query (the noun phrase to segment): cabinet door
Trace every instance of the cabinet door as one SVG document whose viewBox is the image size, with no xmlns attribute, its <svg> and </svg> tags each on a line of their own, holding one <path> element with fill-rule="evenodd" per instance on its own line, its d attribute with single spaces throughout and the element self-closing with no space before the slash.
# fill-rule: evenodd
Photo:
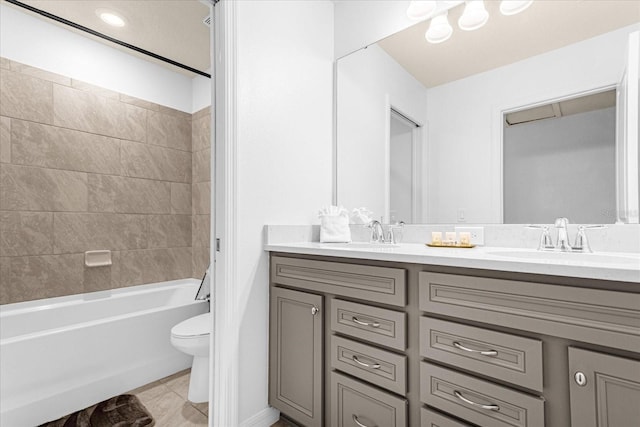
<svg viewBox="0 0 640 427">
<path fill-rule="evenodd" d="M 270 404 L 297 422 L 308 427 L 322 426 L 322 383 L 323 337 L 323 297 L 318 295 L 272 287 L 270 299 Z"/>
<path fill-rule="evenodd" d="M 569 347 L 571 423 L 572 427 L 627 427 L 640 425 L 640 361 Z"/>
</svg>

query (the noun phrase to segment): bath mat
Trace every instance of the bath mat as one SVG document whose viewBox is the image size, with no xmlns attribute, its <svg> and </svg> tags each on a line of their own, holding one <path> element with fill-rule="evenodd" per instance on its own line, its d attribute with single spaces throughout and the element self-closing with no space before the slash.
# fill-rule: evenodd
<svg viewBox="0 0 640 427">
<path fill-rule="evenodd" d="M 38 427 L 151 427 L 155 425 L 153 418 L 136 396 L 132 395 L 124 394 L 112 398 L 82 410 L 53 421 L 43 424 Z"/>
</svg>

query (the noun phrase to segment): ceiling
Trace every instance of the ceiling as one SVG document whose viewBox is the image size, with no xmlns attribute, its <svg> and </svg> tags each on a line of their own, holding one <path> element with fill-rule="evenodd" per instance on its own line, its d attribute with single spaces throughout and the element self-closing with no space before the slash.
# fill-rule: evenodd
<svg viewBox="0 0 640 427">
<path fill-rule="evenodd" d="M 132 45 L 204 72 L 210 72 L 210 28 L 202 22 L 210 14 L 210 8 L 206 0 L 31 0 L 19 0 L 23 3 L 73 22 Z M 97 17 L 96 10 L 101 8 L 114 11 L 126 20 L 126 25 L 120 28 L 109 26 Z M 178 67 L 171 67 L 188 75 L 195 75 Z M 121 48 L 130 53 L 138 54 L 126 48 Z M 144 59 L 156 61 L 148 56 L 144 55 Z M 72 27 L 60 24 L 68 29 Z M 96 39 L 108 43 L 102 39 Z"/>
<path fill-rule="evenodd" d="M 499 0 L 485 0 L 485 5 L 490 17 L 486 25 L 476 31 L 463 31 L 458 28 L 457 21 L 465 8 L 462 4 L 449 10 L 449 21 L 453 28 L 453 34 L 449 40 L 439 44 L 428 43 L 423 37 L 431 21 L 424 21 L 380 41 L 379 45 L 426 87 L 433 87 L 505 65 L 546 52 L 620 28 L 640 22 L 640 0 L 535 0 L 529 8 L 517 15 L 503 16 L 499 11 Z"/>
</svg>

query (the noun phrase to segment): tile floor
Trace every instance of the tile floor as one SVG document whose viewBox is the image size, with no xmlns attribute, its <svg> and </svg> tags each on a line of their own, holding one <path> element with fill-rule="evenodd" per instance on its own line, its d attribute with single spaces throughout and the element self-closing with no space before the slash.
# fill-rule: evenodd
<svg viewBox="0 0 640 427">
<path fill-rule="evenodd" d="M 137 396 L 154 418 L 156 422 L 155 427 L 179 427 L 208 426 L 208 403 L 192 403 L 187 400 L 188 387 L 190 375 L 190 370 L 185 370 L 128 392 Z"/>
</svg>

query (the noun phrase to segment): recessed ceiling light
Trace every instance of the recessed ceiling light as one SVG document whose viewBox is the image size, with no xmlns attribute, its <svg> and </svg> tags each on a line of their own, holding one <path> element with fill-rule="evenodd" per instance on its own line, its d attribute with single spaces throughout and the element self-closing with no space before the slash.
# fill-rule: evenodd
<svg viewBox="0 0 640 427">
<path fill-rule="evenodd" d="M 123 17 L 120 16 L 114 12 L 109 10 L 103 9 L 97 9 L 96 14 L 101 20 L 109 25 L 116 27 L 121 27 L 125 26 L 126 22 Z"/>
</svg>

